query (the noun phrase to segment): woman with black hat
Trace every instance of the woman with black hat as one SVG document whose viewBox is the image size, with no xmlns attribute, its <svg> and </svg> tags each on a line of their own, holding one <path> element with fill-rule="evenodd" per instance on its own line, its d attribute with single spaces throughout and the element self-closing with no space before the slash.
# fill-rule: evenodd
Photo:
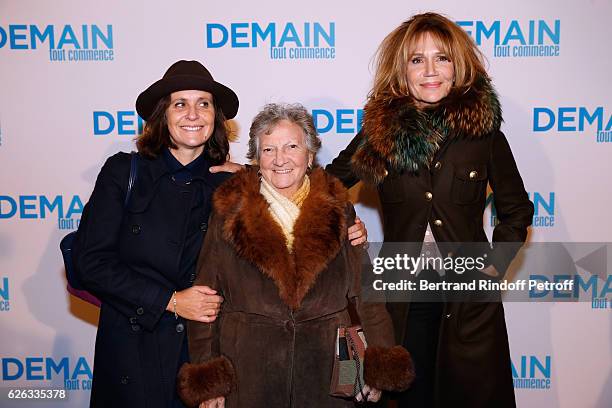
<svg viewBox="0 0 612 408">
<path fill-rule="evenodd" d="M 137 172 L 133 186 L 128 188 L 132 159 L 129 154 L 119 153 L 109 158 L 98 176 L 94 190 L 84 211 L 73 249 L 77 273 L 84 287 L 102 300 L 96 343 L 91 407 L 166 407 L 183 406 L 176 396 L 175 381 L 178 369 L 188 358 L 185 320 L 208 322 L 215 320 L 222 298 L 207 286 L 193 286 L 196 260 L 207 228 L 212 193 L 229 173 L 210 173 L 210 167 L 224 162 L 229 151 L 228 132 L 225 121 L 236 116 L 239 103 L 236 94 L 229 88 L 215 81 L 207 69 L 197 61 L 178 61 L 170 67 L 163 77 L 139 95 L 136 104 L 137 112 L 146 122 L 143 133 L 136 141 L 138 149 Z"/>
</svg>

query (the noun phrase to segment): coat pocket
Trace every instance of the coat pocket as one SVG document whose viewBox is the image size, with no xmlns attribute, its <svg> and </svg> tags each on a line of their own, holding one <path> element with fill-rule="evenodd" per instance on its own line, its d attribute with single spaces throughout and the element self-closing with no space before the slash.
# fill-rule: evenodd
<svg viewBox="0 0 612 408">
<path fill-rule="evenodd" d="M 488 177 L 486 164 L 456 164 L 454 167 L 454 176 L 452 181 L 451 192 L 452 201 L 457 204 L 461 205 L 472 204 L 483 198 L 486 191 Z"/>
</svg>

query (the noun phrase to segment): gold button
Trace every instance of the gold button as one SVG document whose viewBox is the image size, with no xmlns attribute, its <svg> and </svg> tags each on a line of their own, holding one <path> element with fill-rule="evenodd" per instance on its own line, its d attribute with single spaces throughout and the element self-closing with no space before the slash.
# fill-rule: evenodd
<svg viewBox="0 0 612 408">
<path fill-rule="evenodd" d="M 472 179 L 476 178 L 478 176 L 478 172 L 474 170 L 469 173 L 469 178 Z"/>
<path fill-rule="evenodd" d="M 443 223 L 440 219 L 436 219 L 434 222 L 434 225 L 440 227 L 444 224 Z"/>
<path fill-rule="evenodd" d="M 426 192 L 425 195 L 425 197 L 427 201 L 431 201 L 433 196 L 434 195 L 430 192 Z"/>
<path fill-rule="evenodd" d="M 384 171 L 384 175 L 385 177 L 389 175 L 387 174 L 389 174 L 387 170 L 385 169 Z"/>
<path fill-rule="evenodd" d="M 435 169 L 440 169 L 442 165 L 440 161 L 437 161 L 434 166 Z"/>
</svg>

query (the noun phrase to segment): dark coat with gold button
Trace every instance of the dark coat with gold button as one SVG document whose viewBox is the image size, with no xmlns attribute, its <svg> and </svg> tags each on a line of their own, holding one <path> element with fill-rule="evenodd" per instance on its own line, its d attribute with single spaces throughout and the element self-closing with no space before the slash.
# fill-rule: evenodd
<svg viewBox="0 0 612 408">
<path fill-rule="evenodd" d="M 193 265 L 191 273 L 185 273 L 183 261 L 186 235 L 195 229 L 203 235 L 207 228 L 212 192 L 229 175 L 208 173 L 208 166 L 202 166 L 194 176 L 203 179 L 203 193 L 196 196 L 204 199 L 200 220 L 196 226 L 188 225 L 195 198 L 196 183 L 190 186 L 178 187 L 169 180 L 168 167 L 162 156 L 152 160 L 140 156 L 136 181 L 132 190 L 128 206 L 124 209 L 130 165 L 130 154 L 118 153 L 107 160 L 98 177 L 91 197 L 85 208 L 73 248 L 73 260 L 82 285 L 102 300 L 96 342 L 91 407 L 167 407 L 169 399 L 173 396 L 181 349 L 185 335 L 186 322 L 165 311 L 174 290 L 180 290 L 190 286 L 195 278 L 195 259 L 198 252 L 192 253 Z"/>
<path fill-rule="evenodd" d="M 310 192 L 302 206 L 294 227 L 293 251 L 289 253 L 281 227 L 273 219 L 267 202 L 260 193 L 260 180 L 255 168 L 240 172 L 217 190 L 208 234 L 201 252 L 196 283 L 219 289 L 224 298 L 219 318 L 212 324 L 190 322 L 188 332 L 191 363 L 180 370 L 178 387 L 187 406 L 196 406 L 207 399 L 226 395 L 226 407 L 272 408 L 353 407 L 352 401 L 329 396 L 337 328 L 351 324 L 348 308 L 350 302 L 354 302 L 369 346 L 365 354 L 364 373 L 366 383 L 381 390 L 402 390 L 409 385 L 413 376 L 410 357 L 404 348 L 394 345 L 392 324 L 383 304 L 363 302 L 360 290 L 360 276 L 364 253 L 362 249 L 352 246 L 347 238 L 347 229 L 354 221 L 354 212 L 348 200 L 347 192 L 340 182 L 320 169 L 315 169 L 310 176 Z"/>
<path fill-rule="evenodd" d="M 340 179 L 348 187 L 362 180 L 377 186 L 382 207 L 384 238 L 386 242 L 422 242 L 429 223 L 437 243 L 486 242 L 483 221 L 488 183 L 493 191 L 499 224 L 494 228 L 492 243 L 513 242 L 518 244 L 497 247 L 488 254 L 489 260 L 503 274 L 520 246 L 525 240 L 533 215 L 533 205 L 529 200 L 506 137 L 500 130 L 502 118 L 498 99 L 488 80 L 482 78 L 466 93 L 454 91 L 436 106 L 418 110 L 409 96 L 382 102 L 370 100 L 365 108 L 363 128 L 346 149 L 326 168 Z M 441 407 L 510 407 L 515 405 L 508 343 L 502 303 L 446 303 L 440 329 L 437 366 L 437 404 Z M 388 308 L 392 316 L 400 345 L 409 334 L 405 330 L 409 307 L 409 303 L 389 303 Z"/>
</svg>

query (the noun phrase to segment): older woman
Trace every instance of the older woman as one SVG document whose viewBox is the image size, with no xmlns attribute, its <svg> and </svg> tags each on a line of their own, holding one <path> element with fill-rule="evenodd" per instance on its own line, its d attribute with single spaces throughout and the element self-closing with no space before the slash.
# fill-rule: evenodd
<svg viewBox="0 0 612 408">
<path fill-rule="evenodd" d="M 383 305 L 361 302 L 359 282 L 363 250 L 350 244 L 347 238 L 347 226 L 352 224 L 355 216 L 344 187 L 320 168 L 312 168 L 320 143 L 311 116 L 301 105 L 280 105 L 270 104 L 256 116 L 251 127 L 248 157 L 256 161 L 260 167 L 243 170 L 216 191 L 213 201 L 213 212 L 207 236 L 201 252 L 196 284 L 216 288 L 225 297 L 219 320 L 213 324 L 190 323 L 188 332 L 191 361 L 180 371 L 178 388 L 187 405 L 209 407 L 325 407 L 352 406 L 352 402 L 329 395 L 337 328 L 351 325 L 348 309 L 349 302 L 354 300 L 369 345 L 365 359 L 365 380 L 369 400 L 377 401 L 382 389 L 405 389 L 411 380 L 410 357 L 402 347 L 394 347 L 391 321 Z"/>
<path fill-rule="evenodd" d="M 362 130 L 327 169 L 349 186 L 363 180 L 378 187 L 383 214 L 385 242 L 487 242 L 483 224 L 487 183 L 492 187 L 499 223 L 493 231 L 493 243 L 512 242 L 516 245 L 497 246 L 487 257 L 493 263 L 477 274 L 481 277 L 501 277 L 527 235 L 527 227 L 531 224 L 533 210 L 506 138 L 500 130 L 502 119 L 499 101 L 483 66 L 481 54 L 469 36 L 449 19 L 433 12 L 413 16 L 386 36 L 379 49 L 374 85 L 366 105 Z M 400 407 L 510 407 L 515 405 L 508 343 L 502 303 L 412 303 L 388 304 L 399 340 L 413 354 L 417 378 L 412 387 L 400 397 Z"/>
<path fill-rule="evenodd" d="M 101 170 L 89 202 L 86 206 L 73 248 L 75 265 L 82 284 L 102 300 L 96 343 L 91 407 L 156 407 L 183 406 L 176 395 L 175 381 L 178 368 L 188 357 L 185 332 L 187 320 L 210 322 L 214 320 L 222 299 L 214 290 L 202 285 L 193 286 L 196 261 L 207 227 L 213 190 L 228 177 L 226 173 L 211 174 L 210 165 L 224 163 L 229 149 L 225 120 L 237 115 L 238 98 L 231 89 L 215 81 L 207 69 L 197 61 L 179 61 L 170 67 L 162 78 L 140 94 L 136 103 L 138 114 L 147 121 L 143 133 L 137 140 L 139 155 L 137 176 L 126 205 L 130 164 L 130 154 L 119 153 L 109 158 Z"/>
</svg>

